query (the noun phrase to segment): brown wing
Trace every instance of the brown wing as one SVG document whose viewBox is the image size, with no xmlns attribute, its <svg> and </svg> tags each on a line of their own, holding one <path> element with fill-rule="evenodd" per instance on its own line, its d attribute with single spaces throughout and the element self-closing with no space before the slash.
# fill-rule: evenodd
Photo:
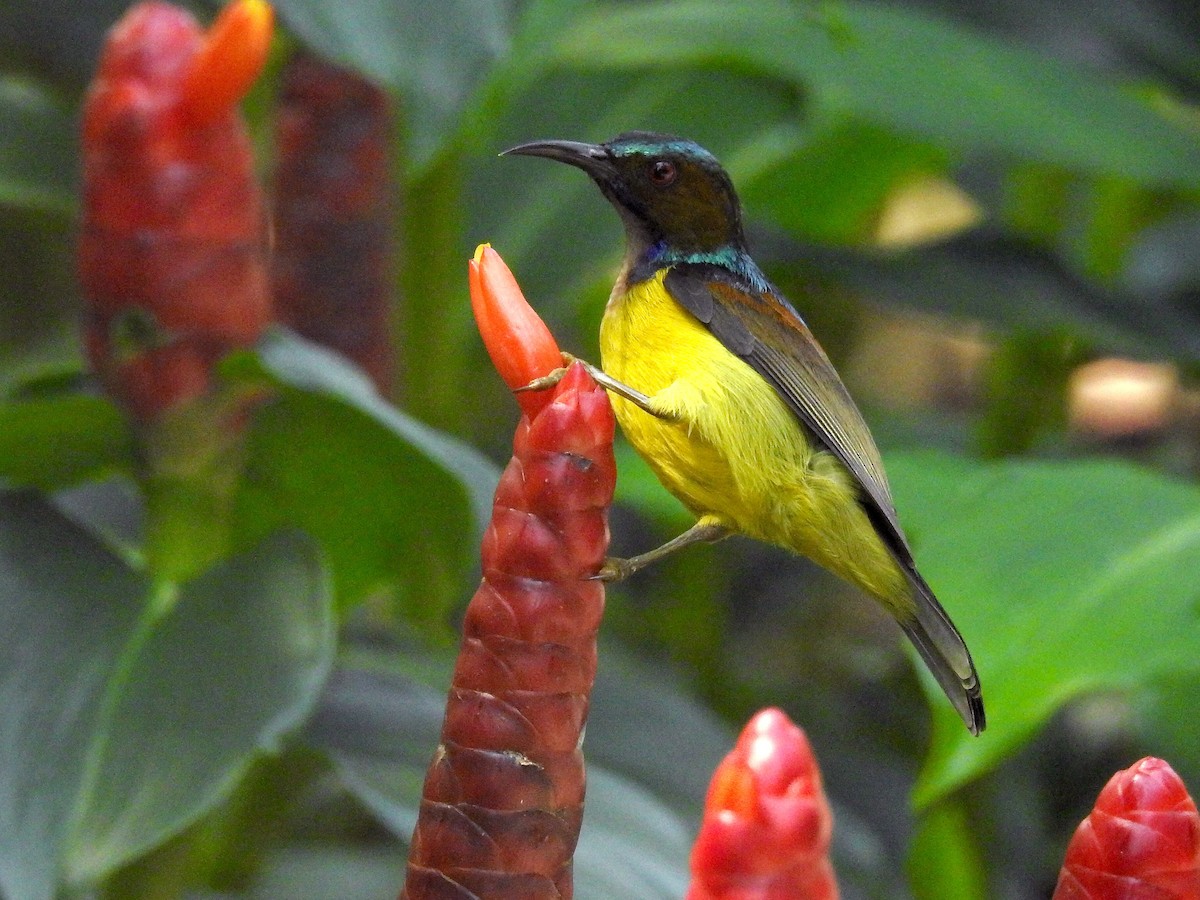
<svg viewBox="0 0 1200 900">
<path fill-rule="evenodd" d="M 910 563 L 911 554 L 897 518 L 893 500 L 879 453 L 867 426 L 831 362 L 796 312 L 778 294 L 753 292 L 733 283 L 720 268 L 701 264 L 683 264 L 670 269 L 664 284 L 673 297 L 708 327 L 725 347 L 748 363 L 768 381 L 811 433 L 845 465 L 862 487 L 864 506 L 900 559 Z"/>
</svg>

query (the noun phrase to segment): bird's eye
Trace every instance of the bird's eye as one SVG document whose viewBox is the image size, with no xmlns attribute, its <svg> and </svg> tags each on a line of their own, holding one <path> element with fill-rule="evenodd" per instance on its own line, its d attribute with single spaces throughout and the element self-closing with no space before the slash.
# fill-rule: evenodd
<svg viewBox="0 0 1200 900">
<path fill-rule="evenodd" d="M 677 170 L 675 164 L 665 159 L 657 159 L 650 164 L 649 171 L 649 176 L 651 181 L 658 186 L 666 186 L 671 184 L 675 179 L 677 175 Z"/>
</svg>

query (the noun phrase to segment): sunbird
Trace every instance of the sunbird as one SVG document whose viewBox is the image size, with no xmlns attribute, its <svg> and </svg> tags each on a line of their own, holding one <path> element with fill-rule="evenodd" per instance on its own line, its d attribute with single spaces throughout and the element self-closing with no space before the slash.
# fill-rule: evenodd
<svg viewBox="0 0 1200 900">
<path fill-rule="evenodd" d="M 731 179 L 713 155 L 691 140 L 654 132 L 627 132 L 601 145 L 556 139 L 523 143 L 504 152 L 558 160 L 583 170 L 620 214 L 627 238 L 623 264 L 605 309 L 600 332 L 601 369 L 592 371 L 613 396 L 615 415 L 625 435 L 664 485 L 698 518 L 695 525 L 661 547 L 625 560 L 608 560 L 600 577 L 616 581 L 684 546 L 740 533 L 804 555 L 873 596 L 899 623 L 973 735 L 986 727 L 980 682 L 967 645 L 917 568 L 898 518 L 879 452 L 861 415 L 835 369 L 797 311 L 763 273 L 747 251 L 740 203 Z"/>
</svg>

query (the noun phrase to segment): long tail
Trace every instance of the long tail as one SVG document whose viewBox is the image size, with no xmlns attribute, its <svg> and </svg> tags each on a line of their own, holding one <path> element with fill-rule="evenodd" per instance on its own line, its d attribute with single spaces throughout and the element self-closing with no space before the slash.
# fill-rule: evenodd
<svg viewBox="0 0 1200 900">
<path fill-rule="evenodd" d="M 899 621 L 901 626 L 922 658 L 973 735 L 978 735 L 985 729 L 986 721 L 979 677 L 965 642 L 923 578 L 912 568 L 906 567 L 909 580 L 912 585 L 915 604 L 915 615 L 912 619 Z"/>
</svg>

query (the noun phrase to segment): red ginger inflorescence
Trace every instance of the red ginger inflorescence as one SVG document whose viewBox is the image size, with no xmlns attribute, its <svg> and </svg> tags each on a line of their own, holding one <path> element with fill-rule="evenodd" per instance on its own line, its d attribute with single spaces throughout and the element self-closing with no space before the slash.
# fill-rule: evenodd
<svg viewBox="0 0 1200 900">
<path fill-rule="evenodd" d="M 1200 900 L 1200 813 L 1182 781 L 1167 762 L 1149 756 L 1116 774 L 1101 791 L 1092 812 L 1082 821 L 1069 844 L 1053 900 Z"/>
<path fill-rule="evenodd" d="M 388 147 L 392 134 L 391 106 L 385 92 L 356 73 L 299 50 L 283 70 L 275 129 L 277 157 L 274 171 L 275 249 L 272 263 L 276 312 L 280 320 L 311 340 L 329 346 L 364 368 L 382 394 L 390 393 L 394 366 L 390 327 L 392 201 Z"/>
<path fill-rule="evenodd" d="M 213 363 L 229 349 L 253 344 L 270 320 L 269 284 L 265 253 L 267 219 L 261 191 L 254 176 L 251 143 L 236 106 L 263 67 L 272 28 L 272 9 L 262 0 L 234 0 L 206 34 L 186 10 L 152 0 L 133 6 L 110 33 L 83 110 L 83 220 L 79 243 L 79 271 L 86 301 L 85 346 L 91 365 L 136 418 L 145 422 L 206 392 Z"/>
<path fill-rule="evenodd" d="M 818 765 L 805 735 L 781 710 L 770 708 L 756 714 L 745 727 L 734 748 L 718 766 L 711 782 L 701 827 L 691 856 L 692 881 L 686 900 L 837 900 L 838 890 L 828 854 L 832 831 L 832 814 L 821 783 Z"/>
<path fill-rule="evenodd" d="M 596 637 L 604 604 L 604 586 L 591 578 L 603 562 L 608 544 L 607 512 L 615 488 L 614 419 L 608 398 L 580 365 L 574 365 L 552 391 L 539 392 L 539 400 L 521 420 L 514 439 L 514 455 L 501 477 L 482 547 L 483 579 L 466 612 L 462 645 L 449 694 L 441 740 L 428 772 L 410 854 L 403 900 L 480 897 L 556 900 L 573 896 L 571 861 L 581 824 L 585 784 L 582 739 L 596 667 Z M 493 251 L 480 272 L 480 253 L 472 267 L 472 293 L 496 315 L 480 322 L 489 349 L 511 346 L 499 332 L 507 332 L 514 307 L 518 320 L 529 311 L 518 291 L 491 292 L 493 274 L 505 268 Z M 524 380 L 546 374 L 535 362 L 558 362 L 558 350 L 544 327 L 537 340 L 550 342 L 519 360 L 536 360 Z"/>
</svg>

